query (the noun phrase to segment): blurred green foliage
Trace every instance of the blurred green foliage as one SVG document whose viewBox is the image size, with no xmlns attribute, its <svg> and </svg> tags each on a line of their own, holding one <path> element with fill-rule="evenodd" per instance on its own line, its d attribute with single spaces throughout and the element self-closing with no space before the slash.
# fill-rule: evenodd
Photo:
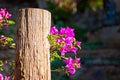
<svg viewBox="0 0 120 80">
<path fill-rule="evenodd" d="M 58 20 L 66 21 L 72 17 L 72 11 L 70 9 L 66 9 L 61 7 L 58 7 L 58 6 L 55 2 L 47 1 L 47 9 L 51 12 L 53 21 L 56 23 Z"/>
<path fill-rule="evenodd" d="M 64 21 L 63 22 L 67 21 L 71 18 L 73 17 L 74 13 L 81 11 L 80 12 L 87 10 L 91 10 L 96 11 L 99 9 L 103 8 L 103 0 L 73 0 L 75 1 L 71 0 L 48 0 L 46 1 L 47 3 L 47 8 L 52 14 L 52 18 L 55 23 L 60 20 Z"/>
<path fill-rule="evenodd" d="M 103 0 L 77 0 L 77 3 L 78 11 L 82 11 L 89 10 L 97 11 L 98 9 L 102 9 L 103 7 Z"/>
</svg>

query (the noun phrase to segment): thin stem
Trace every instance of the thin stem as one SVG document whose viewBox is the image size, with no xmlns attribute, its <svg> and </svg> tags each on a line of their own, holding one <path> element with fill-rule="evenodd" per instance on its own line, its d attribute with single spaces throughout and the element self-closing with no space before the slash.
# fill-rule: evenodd
<svg viewBox="0 0 120 80">
<path fill-rule="evenodd" d="M 64 56 L 61 56 L 61 58 L 66 59 L 68 59 Z"/>
<path fill-rule="evenodd" d="M 51 70 L 51 72 L 64 72 L 64 70 Z"/>
</svg>

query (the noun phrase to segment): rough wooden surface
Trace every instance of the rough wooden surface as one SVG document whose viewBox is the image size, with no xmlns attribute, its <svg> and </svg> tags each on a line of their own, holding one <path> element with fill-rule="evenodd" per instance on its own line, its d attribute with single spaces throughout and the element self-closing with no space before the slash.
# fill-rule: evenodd
<svg viewBox="0 0 120 80">
<path fill-rule="evenodd" d="M 47 35 L 49 34 L 49 31 L 51 23 L 51 16 L 50 12 L 46 11 L 46 10 L 31 8 L 28 8 L 24 9 L 20 9 L 18 13 L 16 24 L 16 57 L 15 70 L 14 74 L 15 74 L 14 80 L 51 80 L 50 76 L 50 65 L 49 56 L 50 58 L 49 51 L 49 43 L 47 39 Z"/>
</svg>

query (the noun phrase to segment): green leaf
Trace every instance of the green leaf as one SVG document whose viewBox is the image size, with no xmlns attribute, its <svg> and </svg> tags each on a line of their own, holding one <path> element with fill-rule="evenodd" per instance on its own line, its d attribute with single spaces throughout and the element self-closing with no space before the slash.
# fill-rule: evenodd
<svg viewBox="0 0 120 80">
<path fill-rule="evenodd" d="M 49 35 L 47 36 L 48 40 L 52 42 L 53 41 L 55 41 L 55 38 L 51 35 Z"/>
<path fill-rule="evenodd" d="M 14 47 L 15 49 L 15 43 L 11 43 L 11 45 L 9 47 L 13 49 Z"/>
<path fill-rule="evenodd" d="M 3 71 L 3 64 L 1 60 L 0 61 L 0 71 Z"/>
<path fill-rule="evenodd" d="M 81 46 L 78 46 L 79 49 L 81 49 Z"/>
<path fill-rule="evenodd" d="M 8 38 L 7 36 L 6 41 L 10 42 L 14 40 L 13 39 L 9 37 Z"/>
<path fill-rule="evenodd" d="M 55 60 L 56 59 L 61 59 L 61 57 L 56 51 L 50 55 L 50 60 L 51 62 Z"/>
<path fill-rule="evenodd" d="M 7 20 L 8 24 L 13 25 L 16 23 L 12 20 L 8 20 L 8 22 Z"/>
<path fill-rule="evenodd" d="M 50 57 L 50 62 L 53 62 L 54 61 L 54 57 Z"/>
<path fill-rule="evenodd" d="M 61 58 L 56 51 L 55 53 L 51 54 L 56 58 L 61 59 Z"/>
</svg>

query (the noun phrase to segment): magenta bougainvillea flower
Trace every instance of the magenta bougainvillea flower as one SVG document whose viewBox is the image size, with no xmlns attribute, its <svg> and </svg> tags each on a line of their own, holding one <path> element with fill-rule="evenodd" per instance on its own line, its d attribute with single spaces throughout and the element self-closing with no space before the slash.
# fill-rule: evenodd
<svg viewBox="0 0 120 80">
<path fill-rule="evenodd" d="M 76 71 L 73 64 L 68 64 L 64 67 L 66 68 L 68 73 L 71 74 L 75 74 L 75 70 Z"/>
<path fill-rule="evenodd" d="M 75 38 L 74 29 L 72 28 L 67 27 L 65 28 L 61 27 L 59 31 L 54 25 L 52 28 L 51 26 L 50 33 L 52 35 L 56 35 L 60 36 L 56 38 L 56 44 L 58 44 L 62 47 L 59 47 L 59 51 L 61 52 L 61 55 L 65 55 L 66 52 L 74 52 L 72 53 L 76 54 L 77 48 L 75 46 L 80 46 L 81 42 L 78 42 L 77 40 L 76 45 L 74 45 L 74 40 L 75 40 L 74 36 Z"/>
<path fill-rule="evenodd" d="M 10 80 L 10 77 L 5 76 L 5 78 L 1 73 L 0 76 L 0 80 Z"/>
<path fill-rule="evenodd" d="M 77 58 L 74 60 L 70 57 L 67 59 L 63 61 L 66 63 L 65 69 L 66 68 L 69 74 L 74 74 L 75 73 L 75 69 L 78 68 L 80 68 L 80 58 Z"/>
<path fill-rule="evenodd" d="M 60 29 L 60 33 L 58 33 L 62 35 L 65 34 L 66 36 L 67 37 L 74 37 L 75 33 L 74 35 L 74 29 L 68 27 L 66 28 L 61 27 Z"/>
<path fill-rule="evenodd" d="M 5 80 L 11 80 L 10 77 L 5 76 Z"/>
<path fill-rule="evenodd" d="M 51 26 L 50 33 L 50 34 L 54 34 L 54 35 L 58 34 L 58 30 L 54 25 L 52 28 Z"/>
<path fill-rule="evenodd" d="M 7 28 L 9 24 L 9 20 L 8 20 L 11 16 L 11 14 L 5 9 L 0 9 L 0 28 L 1 30 L 1 26 L 6 26 Z"/>
<path fill-rule="evenodd" d="M 1 35 L 1 40 L 4 41 L 6 40 L 6 37 L 3 35 Z"/>
<path fill-rule="evenodd" d="M 79 46 L 81 45 L 81 42 L 77 41 L 76 40 L 76 45 Z"/>
<path fill-rule="evenodd" d="M 73 61 L 75 68 L 81 68 L 80 62 L 80 58 L 77 58 Z"/>
<path fill-rule="evenodd" d="M 75 73 L 75 69 L 73 61 L 74 60 L 70 57 L 66 60 L 63 61 L 66 63 L 65 69 L 66 68 L 69 74 L 74 74 Z"/>
<path fill-rule="evenodd" d="M 50 36 L 52 37 L 48 38 L 52 40 L 50 41 L 55 41 L 51 43 L 54 43 L 50 45 L 52 46 L 56 46 L 58 48 L 53 47 L 52 49 L 54 50 L 58 50 L 60 52 L 60 56 L 65 59 L 64 60 L 64 61 L 66 64 L 64 68 L 66 69 L 68 74 L 75 74 L 76 70 L 76 69 L 81 67 L 80 64 L 80 58 L 76 58 L 76 51 L 79 49 L 77 48 L 81 46 L 81 42 L 77 41 L 76 41 L 75 37 L 74 30 L 73 28 L 67 27 L 66 28 L 60 27 L 60 29 L 57 29 L 54 25 L 52 28 L 51 26 L 50 32 Z M 75 57 L 73 60 L 72 57 L 68 57 L 64 56 L 69 52 L 72 53 L 70 52 L 74 53 Z"/>
<path fill-rule="evenodd" d="M 3 76 L 4 75 L 0 74 L 0 80 L 3 80 Z"/>
<path fill-rule="evenodd" d="M 11 15 L 10 13 L 5 10 L 7 9 L 1 9 L 0 12 L 0 20 L 2 20 L 4 18 L 8 19 L 9 17 L 10 19 Z"/>
</svg>

